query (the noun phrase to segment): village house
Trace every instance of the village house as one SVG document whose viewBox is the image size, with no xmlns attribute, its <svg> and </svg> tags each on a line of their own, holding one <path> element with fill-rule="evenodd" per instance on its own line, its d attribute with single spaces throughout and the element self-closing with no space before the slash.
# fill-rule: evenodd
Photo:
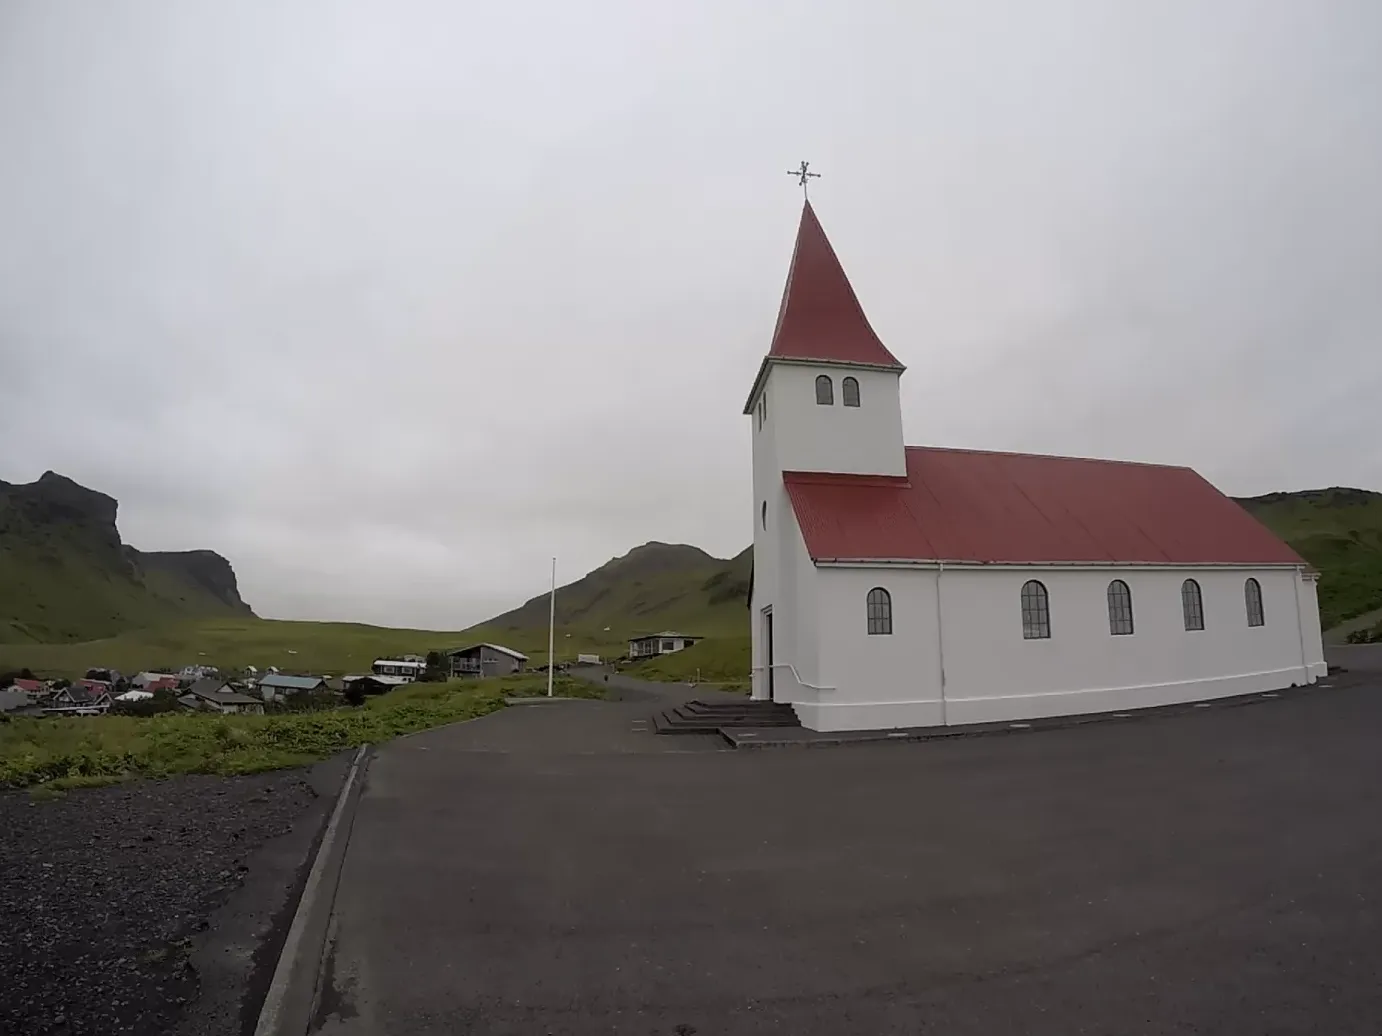
<svg viewBox="0 0 1382 1036">
<path fill-rule="evenodd" d="M 197 680 L 178 701 L 184 706 L 195 710 L 215 712 L 225 714 L 264 714 L 263 703 L 260 699 L 236 692 L 226 681 L 213 677 Z"/>
<path fill-rule="evenodd" d="M 92 681 L 81 682 L 59 690 L 48 700 L 43 709 L 44 714 L 55 715 L 97 716 L 105 714 L 112 706 L 112 699 L 107 686 L 101 681 Z"/>
<path fill-rule="evenodd" d="M 450 674 L 454 677 L 485 677 L 511 674 L 521 671 L 528 660 L 527 656 L 510 648 L 491 643 L 480 643 L 468 647 L 455 649 L 445 652 L 449 665 Z"/>
<path fill-rule="evenodd" d="M 11 687 L 0 690 L 0 714 L 11 715 L 41 714 L 42 708 L 35 704 L 32 697 L 28 692 Z"/>
<path fill-rule="evenodd" d="M 170 674 L 153 672 L 140 672 L 130 679 L 130 685 L 143 691 L 154 692 L 161 690 L 177 690 L 180 681 L 178 676 Z"/>
<path fill-rule="evenodd" d="M 276 698 L 305 692 L 312 693 L 328 690 L 325 678 L 317 676 L 301 676 L 287 675 L 275 672 L 260 678 L 254 685 L 264 701 L 272 701 Z"/>
<path fill-rule="evenodd" d="M 687 635 L 673 631 L 665 631 L 656 634 L 640 636 L 629 641 L 628 658 L 633 659 L 642 659 L 677 652 L 705 638 L 699 636 Z"/>
<path fill-rule="evenodd" d="M 377 676 L 401 677 L 408 681 L 417 680 L 424 672 L 426 668 L 425 660 L 414 657 L 409 657 L 398 659 L 376 659 L 372 666 L 372 673 Z"/>
<path fill-rule="evenodd" d="M 87 677 L 76 681 L 75 685 L 85 688 L 94 693 L 113 693 L 115 686 L 115 680 L 110 680 Z"/>
<path fill-rule="evenodd" d="M 348 693 L 353 692 L 368 696 L 381 694 L 400 686 L 413 682 L 409 677 L 368 674 L 347 675 L 341 679 L 342 690 Z"/>
</svg>

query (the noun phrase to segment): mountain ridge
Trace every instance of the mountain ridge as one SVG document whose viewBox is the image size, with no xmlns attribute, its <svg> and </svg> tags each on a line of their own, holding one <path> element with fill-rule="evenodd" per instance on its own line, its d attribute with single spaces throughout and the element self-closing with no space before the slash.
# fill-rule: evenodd
<svg viewBox="0 0 1382 1036">
<path fill-rule="evenodd" d="M 31 484 L 0 481 L 0 641 L 35 642 L 87 640 L 180 619 L 226 615 L 254 616 L 241 596 L 231 563 L 212 550 L 143 552 L 123 542 L 117 527 L 118 502 L 109 495 L 48 470 Z"/>
<path fill-rule="evenodd" d="M 751 547 L 730 559 L 718 559 L 696 546 L 650 541 L 608 561 L 577 580 L 556 588 L 557 623 L 563 627 L 603 631 L 605 627 L 628 636 L 674 627 L 691 634 L 708 635 L 747 628 L 745 615 Z M 530 599 L 520 606 L 481 623 L 481 627 L 512 631 L 547 627 L 549 598 L 545 592 Z"/>
</svg>

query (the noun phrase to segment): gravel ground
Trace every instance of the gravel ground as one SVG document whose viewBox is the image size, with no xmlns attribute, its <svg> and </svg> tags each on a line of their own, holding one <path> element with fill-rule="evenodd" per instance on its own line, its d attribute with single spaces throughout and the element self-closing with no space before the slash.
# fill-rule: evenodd
<svg viewBox="0 0 1382 1036">
<path fill-rule="evenodd" d="M 197 933 L 206 930 L 215 911 L 244 880 L 252 854 L 268 840 L 287 833 L 318 797 L 299 770 L 234 778 L 190 776 L 72 792 L 57 800 L 37 801 L 24 792 L 0 792 L 0 1011 L 0 1031 L 8 1034 L 167 1033 L 199 991 L 198 973 L 190 955 Z"/>
</svg>

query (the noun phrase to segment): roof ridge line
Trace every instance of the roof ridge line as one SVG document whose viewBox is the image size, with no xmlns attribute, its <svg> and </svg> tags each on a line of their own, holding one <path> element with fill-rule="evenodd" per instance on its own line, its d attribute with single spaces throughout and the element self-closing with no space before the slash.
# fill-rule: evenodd
<svg viewBox="0 0 1382 1036">
<path fill-rule="evenodd" d="M 925 445 L 904 445 L 906 451 L 922 451 L 940 453 L 953 453 L 1009 457 L 1028 457 L 1046 460 L 1060 460 L 1119 465 L 1139 466 L 1196 472 L 1194 468 L 1183 464 L 1171 464 L 1162 462 L 1041 453 L 1027 451 L 1003 450 Z"/>
</svg>

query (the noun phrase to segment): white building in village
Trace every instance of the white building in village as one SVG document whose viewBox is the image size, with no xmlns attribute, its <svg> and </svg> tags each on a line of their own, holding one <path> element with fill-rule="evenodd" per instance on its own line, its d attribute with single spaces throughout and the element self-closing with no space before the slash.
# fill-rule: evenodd
<svg viewBox="0 0 1382 1036">
<path fill-rule="evenodd" d="M 1305 685 L 1325 674 L 1314 573 L 1289 547 L 1195 472 L 1185 467 L 904 445 L 899 390 L 903 366 L 875 335 L 809 203 L 803 213 L 774 337 L 746 402 L 753 428 L 754 554 L 752 595 L 753 697 L 791 703 L 808 729 L 836 730 L 975 723 L 1137 708 Z"/>
</svg>

